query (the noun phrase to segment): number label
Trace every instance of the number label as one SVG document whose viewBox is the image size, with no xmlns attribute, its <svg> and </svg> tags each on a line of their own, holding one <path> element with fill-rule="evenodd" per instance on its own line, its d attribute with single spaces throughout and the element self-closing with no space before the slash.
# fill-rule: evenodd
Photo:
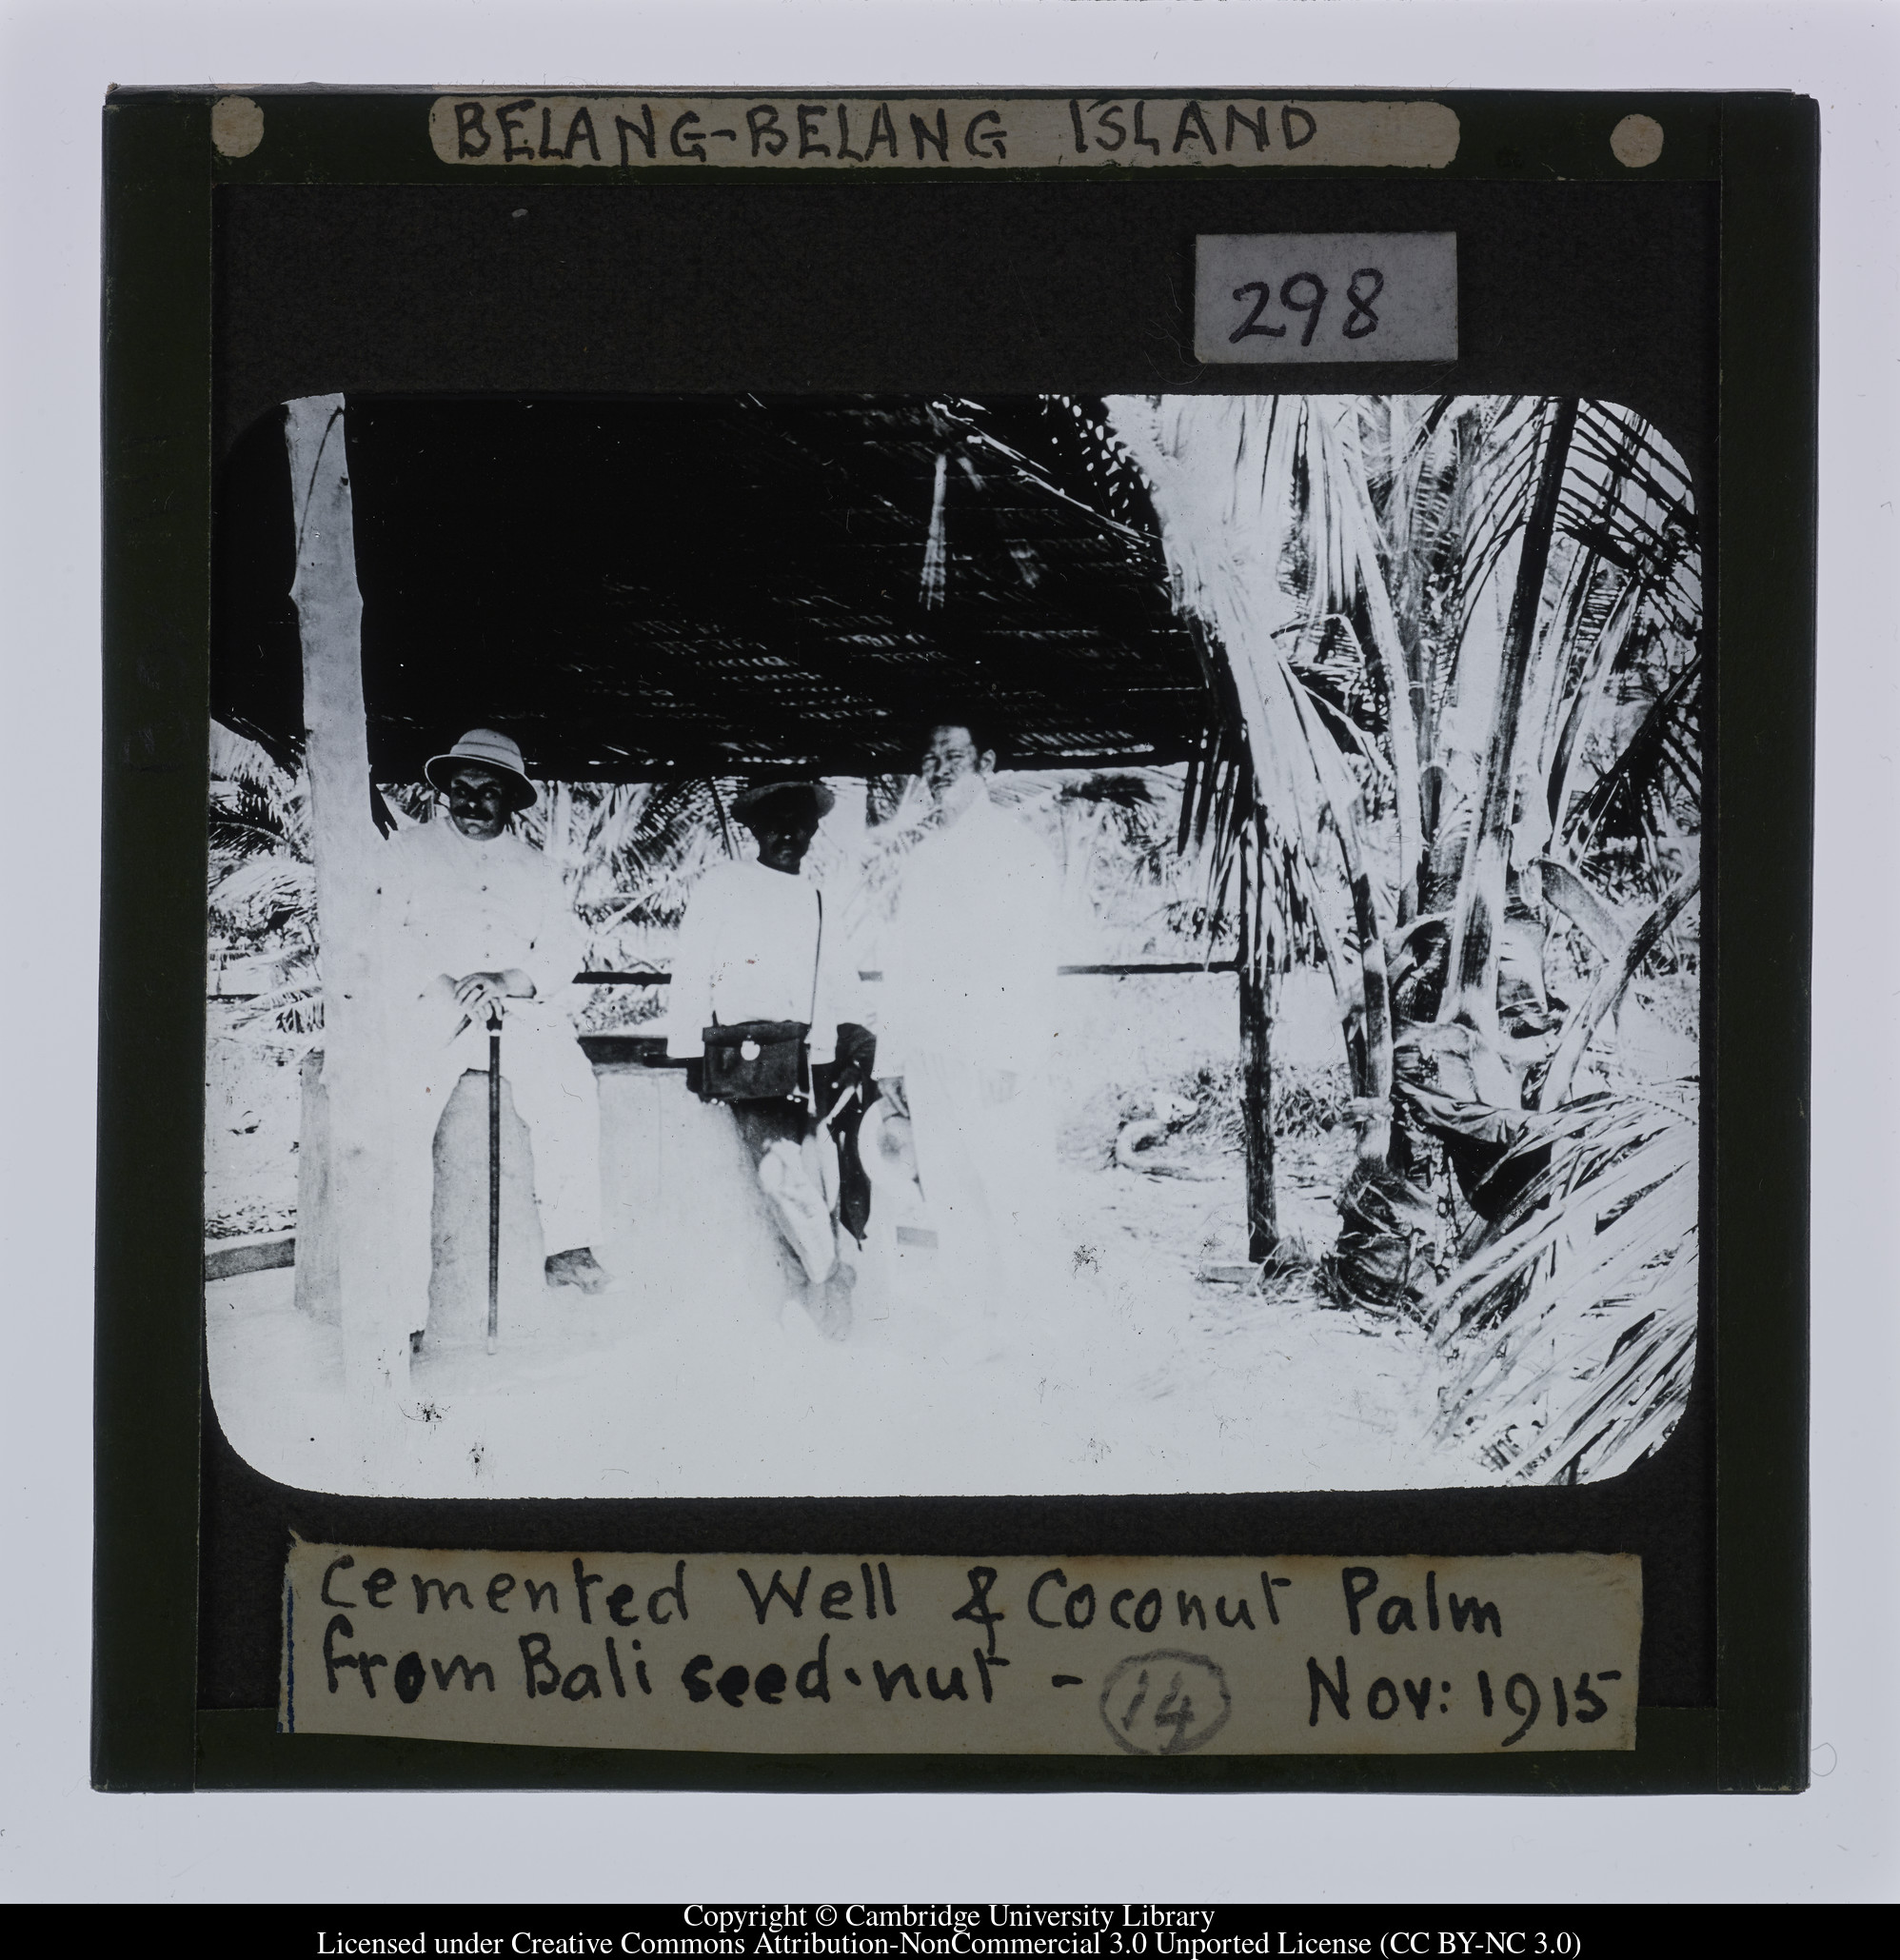
<svg viewBox="0 0 1900 1960">
<path fill-rule="evenodd" d="M 1128 1657 L 1110 1673 L 1098 1702 L 1102 1721 L 1118 1746 L 1131 1753 L 1171 1755 L 1197 1750 L 1226 1724 L 1232 1710 L 1232 1697 L 1224 1670 L 1209 1656 L 1178 1650 L 1159 1650 Z"/>
<path fill-rule="evenodd" d="M 1457 358 L 1455 233 L 1211 235 L 1197 239 L 1195 352 L 1203 363 L 1448 361 Z"/>
</svg>

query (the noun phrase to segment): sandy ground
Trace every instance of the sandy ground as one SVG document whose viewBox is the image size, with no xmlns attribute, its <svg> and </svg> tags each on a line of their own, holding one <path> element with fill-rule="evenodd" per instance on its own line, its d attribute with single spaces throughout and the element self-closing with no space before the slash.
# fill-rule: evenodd
<svg viewBox="0 0 1900 1960">
<path fill-rule="evenodd" d="M 297 1058 L 292 1050 L 232 1034 L 232 1008 L 214 1000 L 208 1009 L 205 1216 L 208 1241 L 295 1228 L 300 1084 Z"/>
<path fill-rule="evenodd" d="M 932 1298 L 929 1251 L 873 1249 L 850 1338 L 829 1345 L 802 1328 L 795 1309 L 779 1324 L 749 1299 L 623 1283 L 592 1300 L 565 1295 L 541 1332 L 505 1340 L 495 1357 L 473 1346 L 418 1358 L 413 1376 L 430 1417 L 413 1425 L 396 1487 L 412 1495 L 962 1495 L 1386 1488 L 1468 1481 L 1466 1468 L 1428 1447 L 1432 1378 L 1415 1336 L 1299 1298 L 1274 1301 L 1193 1277 L 1206 1252 L 1231 1257 L 1241 1198 L 1237 1165 L 1216 1182 L 1159 1179 L 1115 1170 L 1063 1172 L 1061 1198 L 1073 1246 L 1066 1277 L 1010 1333 L 1001 1359 L 958 1364 L 952 1326 Z M 207 1290 L 213 1400 L 234 1447 L 262 1472 L 304 1488 L 361 1489 L 348 1468 L 340 1336 L 294 1310 L 287 1270 L 219 1281 Z"/>
</svg>

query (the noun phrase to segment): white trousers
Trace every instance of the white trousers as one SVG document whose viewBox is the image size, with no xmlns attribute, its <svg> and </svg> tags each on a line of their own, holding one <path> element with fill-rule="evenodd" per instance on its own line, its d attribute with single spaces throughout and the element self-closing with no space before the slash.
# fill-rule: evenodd
<svg viewBox="0 0 1900 1960">
<path fill-rule="evenodd" d="M 1019 1076 L 1013 1095 L 1001 1102 L 990 1099 L 993 1066 L 976 1058 L 925 1050 L 908 1055 L 903 1079 L 925 1211 L 937 1228 L 943 1269 L 973 1312 L 984 1317 L 1010 1317 L 1031 1306 L 1050 1277 L 1057 1230 L 1053 1107 L 1045 1079 Z"/>
<path fill-rule="evenodd" d="M 531 1142 L 534 1191 L 546 1255 L 596 1244 L 601 1228 L 600 1117 L 597 1086 L 592 1066 L 565 1017 L 534 1001 L 512 1001 L 504 1013 L 502 1078 Z M 488 1032 L 479 1021 L 445 1046 L 440 1038 L 440 1009 L 412 1017 L 383 1044 L 384 1073 L 375 1092 L 384 1111 L 384 1176 L 392 1226 L 386 1299 L 404 1337 L 426 1322 L 431 1267 L 435 1134 L 451 1095 L 464 1073 L 488 1073 Z"/>
</svg>

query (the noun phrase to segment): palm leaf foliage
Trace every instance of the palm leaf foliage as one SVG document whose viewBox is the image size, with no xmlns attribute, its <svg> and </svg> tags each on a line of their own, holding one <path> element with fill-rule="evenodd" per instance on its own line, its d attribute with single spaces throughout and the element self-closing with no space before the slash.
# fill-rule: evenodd
<svg viewBox="0 0 1900 1960">
<path fill-rule="evenodd" d="M 1206 841 L 1215 864 L 1250 863 L 1274 927 L 1257 940 L 1268 983 L 1306 934 L 1334 973 L 1359 1135 L 1326 1279 L 1341 1303 L 1422 1323 L 1442 1376 L 1438 1433 L 1513 1477 L 1544 1480 L 1606 1475 L 1653 1450 L 1674 1425 L 1692 1369 L 1696 1315 L 1696 1129 L 1692 1082 L 1663 1084 L 1621 1053 L 1621 1020 L 1638 984 L 1693 1024 L 1699 848 L 1700 557 L 1687 470 L 1645 421 L 1619 406 L 1573 398 L 1121 397 L 1108 402 L 1108 437 L 1150 482 L 1179 606 L 1200 625 L 1209 681 L 1228 711 L 1183 804 L 1183 836 Z"/>
<path fill-rule="evenodd" d="M 252 960 L 265 985 L 234 1017 L 233 1027 L 269 1039 L 305 1038 L 321 1025 L 321 995 L 315 959 L 315 886 L 306 780 L 283 769 L 261 745 L 211 723 L 208 922 L 213 944 Z"/>
</svg>

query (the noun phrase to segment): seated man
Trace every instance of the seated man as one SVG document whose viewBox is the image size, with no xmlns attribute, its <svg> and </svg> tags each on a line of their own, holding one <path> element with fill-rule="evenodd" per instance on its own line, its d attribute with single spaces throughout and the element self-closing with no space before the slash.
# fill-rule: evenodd
<svg viewBox="0 0 1900 1960">
<path fill-rule="evenodd" d="M 584 960 L 584 942 L 556 868 L 511 828 L 511 817 L 536 801 L 516 743 L 491 730 L 474 729 L 426 764 L 426 778 L 446 804 L 429 822 L 397 832 L 381 853 L 380 919 L 375 955 L 377 1081 L 392 1186 L 386 1196 L 398 1214 L 390 1299 L 406 1319 L 401 1339 L 425 1325 L 430 1268 L 433 1136 L 462 1074 L 487 1074 L 489 1010 L 502 1013 L 502 1074 L 532 1143 L 535 1196 L 543 1229 L 547 1282 L 598 1293 L 609 1280 L 591 1249 L 600 1225 L 600 1125 L 595 1075 L 560 1001 Z"/>
<path fill-rule="evenodd" d="M 720 863 L 707 871 L 692 894 L 676 948 L 668 1013 L 669 1053 L 697 1059 L 696 1084 L 707 1099 L 726 1101 L 781 1235 L 802 1267 L 802 1312 L 780 1320 L 796 1336 L 812 1327 L 838 1340 L 848 1332 L 854 1267 L 841 1259 L 821 1128 L 831 1119 L 849 1172 L 861 1180 L 850 1141 L 869 1077 L 875 1046 L 857 1002 L 857 976 L 838 912 L 801 870 L 820 822 L 836 800 L 822 783 L 797 780 L 747 789 L 734 803 L 734 814 L 758 840 L 757 861 Z M 847 1188 L 841 1193 L 843 1223 L 861 1237 L 864 1198 Z M 764 1048 L 775 1046 L 780 1066 L 765 1094 L 754 1094 L 775 1063 Z M 807 1049 L 805 1079 L 798 1080 L 798 1043 Z"/>
</svg>

